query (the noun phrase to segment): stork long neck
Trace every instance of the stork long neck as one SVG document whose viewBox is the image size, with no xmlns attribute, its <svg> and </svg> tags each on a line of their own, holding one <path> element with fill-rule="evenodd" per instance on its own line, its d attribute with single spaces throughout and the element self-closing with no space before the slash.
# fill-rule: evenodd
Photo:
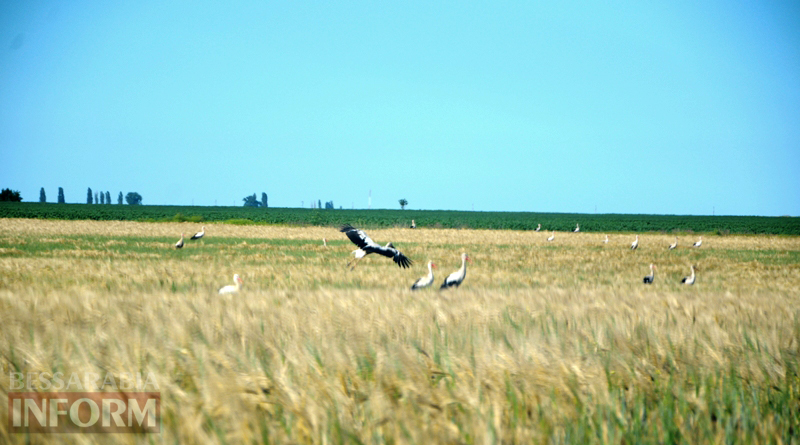
<svg viewBox="0 0 800 445">
<path fill-rule="evenodd" d="M 465 274 L 466 270 L 466 265 L 467 261 L 465 257 L 462 257 L 462 264 L 460 269 L 459 270 L 460 274 L 463 275 Z"/>
<path fill-rule="evenodd" d="M 433 272 L 432 263 L 428 263 L 429 277 L 433 277 Z"/>
</svg>

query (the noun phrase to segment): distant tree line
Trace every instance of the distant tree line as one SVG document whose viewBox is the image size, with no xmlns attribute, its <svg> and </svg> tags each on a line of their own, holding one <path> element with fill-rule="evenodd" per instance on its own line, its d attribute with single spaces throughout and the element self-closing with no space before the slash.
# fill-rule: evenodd
<svg viewBox="0 0 800 445">
<path fill-rule="evenodd" d="M 109 191 L 93 192 L 90 186 L 87 190 L 87 204 L 112 204 L 111 195 Z M 3 189 L 0 193 L 0 201 L 5 201 L 20 202 L 22 199 L 20 192 L 9 189 Z M 129 192 L 125 198 L 126 202 L 130 205 L 138 205 L 142 204 L 142 196 L 136 192 Z M 63 187 L 58 187 L 57 203 L 61 204 L 65 203 L 65 196 Z M 40 188 L 39 203 L 47 203 L 47 197 L 44 187 Z M 123 193 L 119 192 L 117 202 L 118 206 L 123 204 Z"/>
<path fill-rule="evenodd" d="M 87 193 L 87 204 L 112 204 L 110 191 L 108 191 L 96 193 L 95 192 L 93 197 L 91 188 L 88 188 Z M 63 203 L 63 189 L 59 188 L 59 203 Z M 122 192 L 120 192 L 120 197 L 118 200 L 117 204 L 122 204 L 122 200 L 121 198 Z"/>
</svg>

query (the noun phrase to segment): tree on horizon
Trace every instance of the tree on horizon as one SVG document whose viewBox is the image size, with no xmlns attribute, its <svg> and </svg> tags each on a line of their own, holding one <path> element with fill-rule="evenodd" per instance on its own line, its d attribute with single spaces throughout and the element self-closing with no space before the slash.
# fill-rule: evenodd
<svg viewBox="0 0 800 445">
<path fill-rule="evenodd" d="M 46 196 L 44 188 L 43 187 L 40 189 L 40 193 L 39 202 L 42 203 L 46 203 Z"/>
<path fill-rule="evenodd" d="M 62 187 L 59 187 L 58 190 L 58 197 L 57 202 L 60 203 L 65 203 L 64 191 Z"/>
<path fill-rule="evenodd" d="M 262 197 L 261 205 L 262 207 L 267 208 L 268 206 L 268 197 L 266 193 L 264 192 L 262 192 L 262 194 L 261 199 Z"/>
<path fill-rule="evenodd" d="M 120 190 L 118 197 L 118 205 L 122 205 L 123 203 L 123 195 L 121 191 Z"/>
<path fill-rule="evenodd" d="M 93 194 L 91 188 L 89 187 L 87 191 L 87 204 L 92 204 L 93 202 Z"/>
<path fill-rule="evenodd" d="M 257 197 L 255 193 L 254 194 L 243 198 L 244 203 L 243 206 L 246 207 L 258 207 L 262 204 L 257 200 Z"/>
<path fill-rule="evenodd" d="M 129 192 L 126 196 L 126 202 L 130 205 L 141 205 L 142 199 L 141 195 L 136 192 Z"/>
<path fill-rule="evenodd" d="M 106 191 L 106 204 L 111 204 L 111 200 L 110 193 L 109 191 Z"/>
<path fill-rule="evenodd" d="M 404 210 L 406 205 L 408 205 L 408 201 L 404 198 L 399 200 L 399 204 L 401 205 L 401 210 Z"/>
<path fill-rule="evenodd" d="M 15 202 L 21 202 L 22 200 L 21 195 L 19 191 L 13 191 L 7 188 L 0 191 L 0 201 Z"/>
</svg>

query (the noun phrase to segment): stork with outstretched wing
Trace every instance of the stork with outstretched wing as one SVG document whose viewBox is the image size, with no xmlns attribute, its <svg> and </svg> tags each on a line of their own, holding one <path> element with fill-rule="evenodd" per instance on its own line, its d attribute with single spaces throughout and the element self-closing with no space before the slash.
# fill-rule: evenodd
<svg viewBox="0 0 800 445">
<path fill-rule="evenodd" d="M 340 228 L 340 232 L 345 233 L 347 236 L 358 248 L 352 252 L 355 258 L 349 262 L 348 266 L 352 265 L 351 270 L 354 269 L 360 259 L 371 253 L 376 253 L 392 259 L 399 267 L 407 268 L 413 263 L 410 259 L 400 252 L 389 241 L 385 246 L 381 246 L 374 242 L 363 230 L 357 229 L 349 224 L 345 224 Z"/>
</svg>

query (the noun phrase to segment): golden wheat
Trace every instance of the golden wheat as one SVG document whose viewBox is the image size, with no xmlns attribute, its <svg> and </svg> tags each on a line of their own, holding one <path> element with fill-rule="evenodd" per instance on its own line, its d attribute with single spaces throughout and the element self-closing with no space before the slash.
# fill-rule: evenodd
<svg viewBox="0 0 800 445">
<path fill-rule="evenodd" d="M 667 251 L 673 235 L 643 234 L 637 252 L 627 249 L 634 236 L 614 233 L 606 246 L 598 233 L 557 233 L 553 244 L 544 241 L 548 234 L 531 232 L 415 229 L 368 230 L 375 242 L 391 242 L 416 262 L 410 270 L 399 269 L 388 259 L 370 254 L 352 273 L 344 268 L 353 247 L 336 229 L 206 224 L 206 239 L 177 251 L 170 246 L 181 232 L 192 233 L 198 224 L 19 220 L 0 220 L 0 348 L 1 358 L 0 442 L 24 443 L 27 437 L 7 433 L 9 372 L 18 368 L 30 372 L 153 372 L 162 394 L 163 432 L 154 440 L 175 443 L 320 443 L 528 443 L 552 439 L 564 441 L 571 421 L 604 406 L 612 406 L 623 426 L 635 421 L 619 404 L 660 396 L 665 381 L 696 382 L 699 393 L 673 388 L 692 415 L 713 415 L 707 387 L 694 381 L 731 373 L 756 387 L 768 387 L 791 377 L 789 358 L 800 353 L 798 313 L 800 306 L 800 241 L 797 237 L 705 236 L 702 249 L 688 248 L 694 237 L 681 237 L 678 251 Z M 474 258 L 461 289 L 413 292 L 408 289 L 432 258 L 439 266 L 436 283 L 458 267 L 462 250 Z M 131 435 L 33 435 L 36 443 L 139 443 L 151 438 Z M 219 296 L 216 292 L 236 272 L 246 280 L 241 295 Z M 755 434 L 766 440 L 777 436 L 765 414 Z M 646 287 L 641 281 L 650 262 L 658 265 L 655 283 Z M 693 263 L 699 267 L 695 286 L 679 284 Z M 598 424 L 599 442 L 610 442 L 615 433 Z M 54 246 L 53 250 L 29 250 L 38 244 Z M 684 424 L 684 437 L 692 438 L 692 425 Z M 724 439 L 725 429 L 711 431 Z"/>
</svg>

